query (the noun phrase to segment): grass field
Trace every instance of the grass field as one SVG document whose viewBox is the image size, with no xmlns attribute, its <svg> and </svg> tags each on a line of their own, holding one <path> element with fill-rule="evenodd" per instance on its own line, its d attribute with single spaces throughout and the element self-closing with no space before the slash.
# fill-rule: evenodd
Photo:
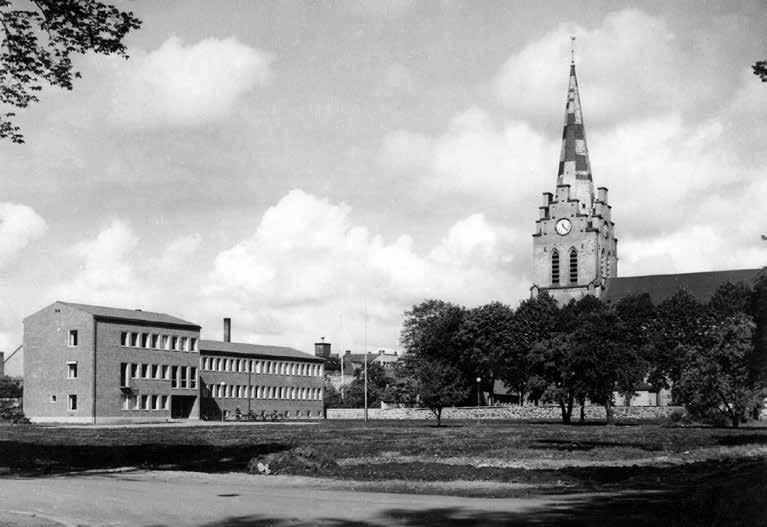
<svg viewBox="0 0 767 527">
<path fill-rule="evenodd" d="M 669 514 L 685 520 L 669 525 L 767 525 L 763 504 L 767 501 L 767 428 L 721 429 L 653 424 L 617 426 L 567 426 L 553 423 L 453 422 L 439 429 L 431 422 L 393 421 L 326 421 L 300 425 L 274 424 L 259 425 L 130 427 L 126 428 L 63 428 L 36 426 L 0 426 L 0 468 L 12 477 L 125 467 L 203 471 L 208 472 L 246 471 L 251 458 L 267 461 L 277 473 L 327 477 L 361 489 L 491 496 L 525 496 L 544 493 L 603 492 L 616 493 L 613 499 L 585 503 L 582 514 L 602 514 L 604 507 L 641 511 L 641 517 L 667 520 Z M 311 463 L 286 463 L 299 451 L 310 452 Z M 452 482 L 441 486 L 430 482 Z"/>
</svg>

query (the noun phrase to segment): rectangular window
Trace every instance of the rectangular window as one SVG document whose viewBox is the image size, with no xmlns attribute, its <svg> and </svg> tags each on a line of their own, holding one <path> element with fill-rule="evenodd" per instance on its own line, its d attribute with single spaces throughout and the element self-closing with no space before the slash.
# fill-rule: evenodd
<svg viewBox="0 0 767 527">
<path fill-rule="evenodd" d="M 68 336 L 68 346 L 71 347 L 77 347 L 78 345 L 78 330 L 70 330 Z"/>
<path fill-rule="evenodd" d="M 171 379 L 170 378 L 170 370 L 169 365 L 162 365 L 162 379 L 167 380 Z"/>
<path fill-rule="evenodd" d="M 198 388 L 197 387 L 197 368 L 194 367 L 190 367 L 190 377 L 189 388 L 194 389 Z"/>
<path fill-rule="evenodd" d="M 122 410 L 129 410 L 130 408 L 130 397 L 127 395 L 123 394 L 121 397 L 121 406 Z"/>
<path fill-rule="evenodd" d="M 140 408 L 140 398 L 137 396 L 132 396 L 132 398 L 131 399 L 133 404 L 132 405 L 134 410 L 139 410 Z"/>
<path fill-rule="evenodd" d="M 215 398 L 220 396 L 219 393 L 219 386 L 217 385 L 212 385 L 211 394 L 212 392 L 212 397 L 214 397 Z"/>
<path fill-rule="evenodd" d="M 180 388 L 184 389 L 187 388 L 187 367 L 185 366 L 181 366 L 180 369 Z"/>
<path fill-rule="evenodd" d="M 198 351 L 197 346 L 197 338 L 190 338 L 190 351 L 191 351 L 195 352 Z"/>
<path fill-rule="evenodd" d="M 138 333 L 132 332 L 130 334 L 130 346 L 133 347 L 137 347 L 138 343 Z"/>
<path fill-rule="evenodd" d="M 152 395 L 151 398 L 151 404 L 152 410 L 158 410 L 160 409 L 159 402 L 159 396 L 157 395 Z"/>
<path fill-rule="evenodd" d="M 188 351 L 188 347 L 187 349 L 188 343 L 188 338 L 186 337 L 181 337 L 180 340 L 180 350 L 184 351 Z"/>
<path fill-rule="evenodd" d="M 76 411 L 77 409 L 77 395 L 70 394 L 69 396 L 68 394 L 67 409 L 70 411 Z"/>
<path fill-rule="evenodd" d="M 57 401 L 57 396 L 55 395 L 50 395 L 50 403 L 56 403 Z"/>
<path fill-rule="evenodd" d="M 169 404 L 168 406 L 169 400 L 169 399 L 167 395 L 162 395 L 161 398 L 162 410 L 168 410 L 169 408 Z"/>
<path fill-rule="evenodd" d="M 160 378 L 160 368 L 158 364 L 152 364 L 151 367 L 151 375 L 153 379 L 159 380 Z"/>
<path fill-rule="evenodd" d="M 203 357 L 201 360 L 201 370 L 206 371 L 208 370 L 208 359 L 207 357 Z"/>
<path fill-rule="evenodd" d="M 144 379 L 148 379 L 149 377 L 149 365 L 145 363 L 141 363 L 141 378 Z"/>
<path fill-rule="evenodd" d="M 127 346 L 128 344 L 128 333 L 126 332 L 121 332 L 120 339 L 120 345 L 123 346 Z"/>
<path fill-rule="evenodd" d="M 156 349 L 160 348 L 159 347 L 159 335 L 157 334 L 152 334 L 151 337 L 151 348 Z"/>
<path fill-rule="evenodd" d="M 67 378 L 70 379 L 77 379 L 78 375 L 77 362 L 67 362 Z"/>
<path fill-rule="evenodd" d="M 179 337 L 175 336 L 171 336 L 171 348 L 174 352 L 179 350 Z"/>
<path fill-rule="evenodd" d="M 120 363 L 120 387 L 127 387 L 129 383 L 129 367 L 127 363 Z"/>
<path fill-rule="evenodd" d="M 149 334 L 145 333 L 141 333 L 141 346 L 139 347 L 145 348 L 149 348 L 150 341 L 149 340 Z"/>
<path fill-rule="evenodd" d="M 233 398 L 234 394 L 234 387 L 233 385 L 229 385 L 227 389 L 229 398 Z"/>
<path fill-rule="evenodd" d="M 171 388 L 178 388 L 178 366 L 172 366 L 171 369 Z"/>
<path fill-rule="evenodd" d="M 140 378 L 139 377 L 139 365 L 137 364 L 132 364 L 130 365 L 131 373 L 131 378 L 136 379 Z"/>
<path fill-rule="evenodd" d="M 168 350 L 170 349 L 170 337 L 167 335 L 163 335 L 161 336 L 161 340 L 162 346 L 161 344 L 161 349 Z"/>
<path fill-rule="evenodd" d="M 148 410 L 149 408 L 149 396 L 147 395 L 142 395 L 140 396 L 141 400 L 141 410 Z"/>
</svg>

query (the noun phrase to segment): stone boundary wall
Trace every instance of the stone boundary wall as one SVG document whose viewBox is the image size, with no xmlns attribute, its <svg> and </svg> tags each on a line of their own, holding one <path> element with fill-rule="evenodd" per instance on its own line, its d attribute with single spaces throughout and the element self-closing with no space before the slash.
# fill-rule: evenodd
<svg viewBox="0 0 767 527">
<path fill-rule="evenodd" d="M 444 408 L 442 415 L 442 419 L 463 419 L 467 420 L 478 419 L 488 420 L 561 421 L 561 409 L 557 406 L 504 406 L 502 407 L 468 407 Z M 673 411 L 682 408 L 674 406 L 655 407 L 647 406 L 641 406 L 629 407 L 622 406 L 614 408 L 614 415 L 617 420 L 654 420 L 668 417 Z M 381 409 L 368 409 L 368 418 L 377 420 L 388 419 L 402 420 L 409 419 L 413 420 L 436 419 L 429 409 L 414 408 L 403 408 Z M 347 409 L 331 408 L 326 410 L 328 419 L 364 419 L 364 409 Z M 585 410 L 586 420 L 605 420 L 605 412 L 603 407 L 595 406 L 587 406 Z M 573 420 L 578 421 L 580 414 L 580 407 L 574 407 L 573 412 Z"/>
</svg>

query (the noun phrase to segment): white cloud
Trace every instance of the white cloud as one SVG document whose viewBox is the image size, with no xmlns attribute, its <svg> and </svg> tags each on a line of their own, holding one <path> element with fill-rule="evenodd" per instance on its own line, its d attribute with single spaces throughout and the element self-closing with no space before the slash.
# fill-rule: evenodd
<svg viewBox="0 0 767 527">
<path fill-rule="evenodd" d="M 19 253 L 33 241 L 43 236 L 47 228 L 45 220 L 31 208 L 22 204 L 6 202 L 0 202 L 0 268 L 17 257 Z"/>
<path fill-rule="evenodd" d="M 369 14 L 384 18 L 391 19 L 397 18 L 401 16 L 411 9 L 415 3 L 413 0 L 359 0 L 356 2 L 350 2 L 347 4 L 355 10 L 362 13 Z"/>
<path fill-rule="evenodd" d="M 719 91 L 720 80 L 708 75 L 710 66 L 696 63 L 676 42 L 675 36 L 663 18 L 649 15 L 635 8 L 609 13 L 597 28 L 587 28 L 571 23 L 564 23 L 542 37 L 530 43 L 509 58 L 494 79 L 494 90 L 499 99 L 518 117 L 537 118 L 548 114 L 553 106 L 564 105 L 567 65 L 571 35 L 576 35 L 576 58 L 586 125 L 602 124 L 639 115 L 646 117 L 653 113 L 698 107 Z M 695 86 L 695 97 L 685 88 Z"/>
<path fill-rule="evenodd" d="M 424 253 L 414 250 L 412 237 L 404 234 L 389 242 L 365 227 L 351 224 L 351 208 L 344 204 L 335 204 L 299 190 L 293 190 L 265 213 L 253 235 L 217 256 L 203 294 L 213 305 L 224 306 L 248 323 L 261 323 L 265 326 L 250 328 L 250 339 L 257 339 L 269 332 L 308 342 L 320 335 L 344 339 L 338 332 L 339 317 L 355 318 L 366 303 L 370 319 L 371 342 L 393 342 L 405 308 L 427 297 L 444 298 L 468 304 L 481 303 L 497 299 L 515 302 L 525 289 L 511 282 L 507 267 L 511 253 L 511 233 L 489 222 L 479 213 L 456 223 L 438 246 Z"/>
<path fill-rule="evenodd" d="M 60 284 L 53 289 L 53 296 L 58 300 L 98 304 L 102 305 L 131 306 L 146 303 L 146 296 L 138 281 L 132 257 L 139 245 L 139 239 L 127 223 L 115 219 L 109 226 L 100 231 L 96 237 L 79 242 L 72 248 L 71 255 L 81 263 L 80 270 L 70 281 Z"/>
<path fill-rule="evenodd" d="M 198 233 L 188 235 L 179 237 L 169 243 L 160 257 L 155 263 L 156 267 L 164 271 L 173 271 L 190 265 L 192 262 L 191 258 L 196 253 L 201 243 L 203 237 Z"/>
<path fill-rule="evenodd" d="M 194 126 L 222 119 L 231 113 L 243 96 L 258 86 L 267 83 L 272 76 L 271 64 L 274 58 L 271 54 L 244 44 L 232 37 L 225 39 L 208 38 L 191 45 L 184 45 L 180 39 L 174 36 L 165 41 L 159 48 L 143 55 L 134 52 L 129 62 L 121 62 L 115 66 L 117 74 L 112 104 L 113 116 L 121 123 L 142 127 L 147 126 Z"/>
</svg>

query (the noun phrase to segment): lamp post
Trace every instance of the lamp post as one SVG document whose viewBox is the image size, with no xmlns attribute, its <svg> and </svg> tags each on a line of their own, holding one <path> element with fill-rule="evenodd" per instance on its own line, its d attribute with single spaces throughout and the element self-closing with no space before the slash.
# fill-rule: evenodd
<svg viewBox="0 0 767 527">
<path fill-rule="evenodd" d="M 225 384 L 223 381 L 219 383 L 221 398 L 221 420 L 222 424 L 224 421 L 224 417 L 225 413 L 224 408 L 224 398 L 225 394 L 224 392 Z"/>
<path fill-rule="evenodd" d="M 476 378 L 477 388 L 477 407 L 481 406 L 480 405 L 480 386 L 481 378 L 479 377 Z"/>
</svg>

